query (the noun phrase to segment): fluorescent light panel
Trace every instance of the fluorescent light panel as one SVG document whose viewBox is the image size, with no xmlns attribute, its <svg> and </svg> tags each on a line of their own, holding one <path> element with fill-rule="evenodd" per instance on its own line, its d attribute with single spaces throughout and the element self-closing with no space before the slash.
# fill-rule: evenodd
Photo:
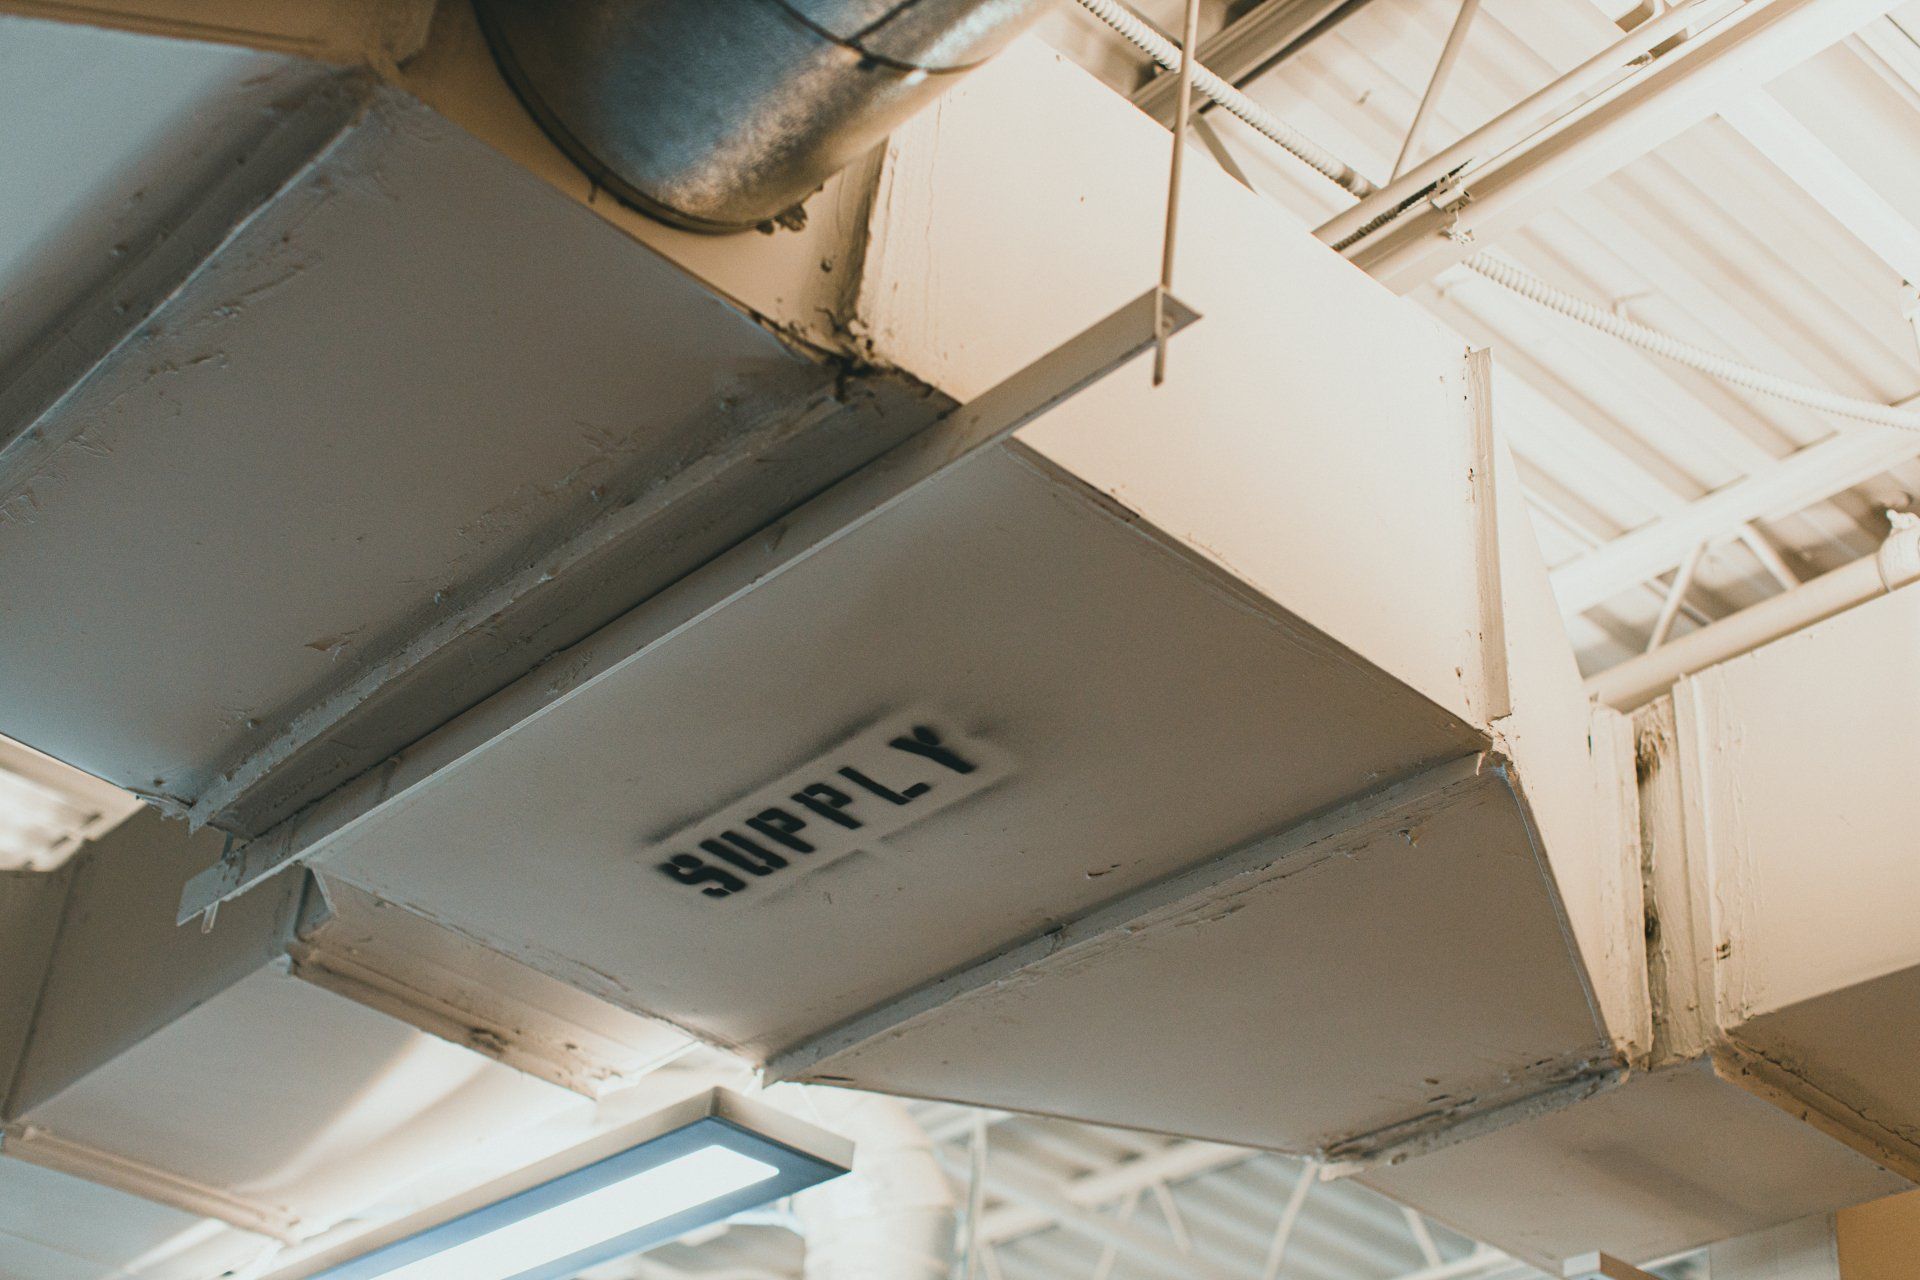
<svg viewBox="0 0 1920 1280">
<path fill-rule="evenodd" d="M 852 1147 L 843 1140 L 723 1090 L 717 1090 L 620 1131 L 629 1142 L 620 1149 L 557 1172 L 551 1161 L 525 1173 L 483 1206 L 420 1229 L 312 1275 L 312 1280 L 561 1280 L 602 1261 L 643 1249 L 834 1177 L 850 1168 Z"/>
</svg>

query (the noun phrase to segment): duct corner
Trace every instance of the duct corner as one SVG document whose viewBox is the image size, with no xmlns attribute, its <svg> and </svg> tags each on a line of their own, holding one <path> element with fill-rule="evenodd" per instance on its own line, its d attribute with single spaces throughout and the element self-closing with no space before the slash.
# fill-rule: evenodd
<svg viewBox="0 0 1920 1280">
<path fill-rule="evenodd" d="M 868 355 L 849 343 L 852 300 L 858 288 L 874 172 L 872 163 L 857 164 L 828 180 L 806 203 L 807 215 L 803 222 L 722 238 L 670 227 L 620 202 L 597 185 L 539 128 L 499 70 L 470 3 L 441 4 L 425 45 L 393 78 L 394 84 L 565 196 L 581 205 L 635 241 L 681 267 L 773 331 L 810 349 L 864 361 Z"/>
</svg>

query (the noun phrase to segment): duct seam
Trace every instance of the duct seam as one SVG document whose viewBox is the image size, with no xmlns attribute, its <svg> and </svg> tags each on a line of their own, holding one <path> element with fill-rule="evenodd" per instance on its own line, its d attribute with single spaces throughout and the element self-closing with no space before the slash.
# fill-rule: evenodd
<svg viewBox="0 0 1920 1280">
<path fill-rule="evenodd" d="M 1581 1057 L 1564 1064 L 1557 1079 L 1535 1090 L 1485 1098 L 1468 1098 L 1452 1106 L 1371 1132 L 1347 1137 L 1315 1153 L 1330 1178 L 1348 1177 L 1371 1169 L 1398 1165 L 1409 1159 L 1463 1143 L 1520 1122 L 1559 1111 L 1621 1085 L 1634 1074 L 1631 1068 Z"/>
<path fill-rule="evenodd" d="M 850 36 L 839 36 L 785 0 L 774 1 L 796 22 L 821 39 L 851 51 L 873 64 L 909 74 L 940 75 L 959 75 L 983 65 L 982 60 L 948 66 L 928 66 L 880 53 L 867 46 L 863 41 L 898 16 L 901 10 L 897 9 Z"/>
</svg>

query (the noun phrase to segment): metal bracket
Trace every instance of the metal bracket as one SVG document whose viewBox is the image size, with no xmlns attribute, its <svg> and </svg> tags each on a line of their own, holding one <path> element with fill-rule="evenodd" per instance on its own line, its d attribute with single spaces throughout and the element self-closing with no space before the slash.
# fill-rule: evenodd
<svg viewBox="0 0 1920 1280">
<path fill-rule="evenodd" d="M 1457 170 L 1439 181 L 1425 194 L 1426 203 L 1437 212 L 1444 213 L 1455 211 L 1473 201 L 1473 195 L 1462 178 L 1461 171 Z"/>
</svg>

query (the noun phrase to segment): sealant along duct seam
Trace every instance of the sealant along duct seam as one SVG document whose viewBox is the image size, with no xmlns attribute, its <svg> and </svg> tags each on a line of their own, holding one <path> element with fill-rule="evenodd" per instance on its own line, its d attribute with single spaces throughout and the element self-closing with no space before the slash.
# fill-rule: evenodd
<svg viewBox="0 0 1920 1280">
<path fill-rule="evenodd" d="M 838 45 L 877 65 L 902 72 L 930 75 L 960 75 L 983 65 L 987 58 L 948 65 L 932 65 L 903 59 L 875 50 L 865 43 L 867 38 L 904 14 L 918 0 L 908 0 L 850 35 L 840 35 L 816 21 L 786 0 L 773 0 L 795 21 L 828 42 Z"/>
<path fill-rule="evenodd" d="M 1255 891 L 1274 880 L 1297 875 L 1485 786 L 1511 787 L 1512 781 L 1498 760 L 1483 752 L 1441 763 L 1349 803 L 1267 835 L 1101 906 L 1041 935 L 1003 949 L 957 971 L 908 992 L 833 1029 L 772 1056 L 765 1068 L 768 1079 L 835 1083 L 840 1077 L 820 1068 L 837 1055 L 900 1030 L 953 1001 L 996 988 L 1068 952 L 1084 952 L 1181 919 L 1202 902 L 1212 911 L 1224 895 Z M 1599 1062 L 1605 1037 L 1590 988 L 1587 997 L 1596 1014 L 1594 1045 L 1552 1063 L 1497 1098 L 1477 1098 L 1469 1116 L 1417 1117 L 1338 1144 L 1338 1158 L 1355 1164 L 1369 1163 L 1452 1141 L 1430 1130 L 1503 1114 L 1515 1107 L 1554 1111 L 1620 1079 L 1616 1064 Z M 1562 915 L 1561 934 L 1570 938 Z"/>
</svg>

